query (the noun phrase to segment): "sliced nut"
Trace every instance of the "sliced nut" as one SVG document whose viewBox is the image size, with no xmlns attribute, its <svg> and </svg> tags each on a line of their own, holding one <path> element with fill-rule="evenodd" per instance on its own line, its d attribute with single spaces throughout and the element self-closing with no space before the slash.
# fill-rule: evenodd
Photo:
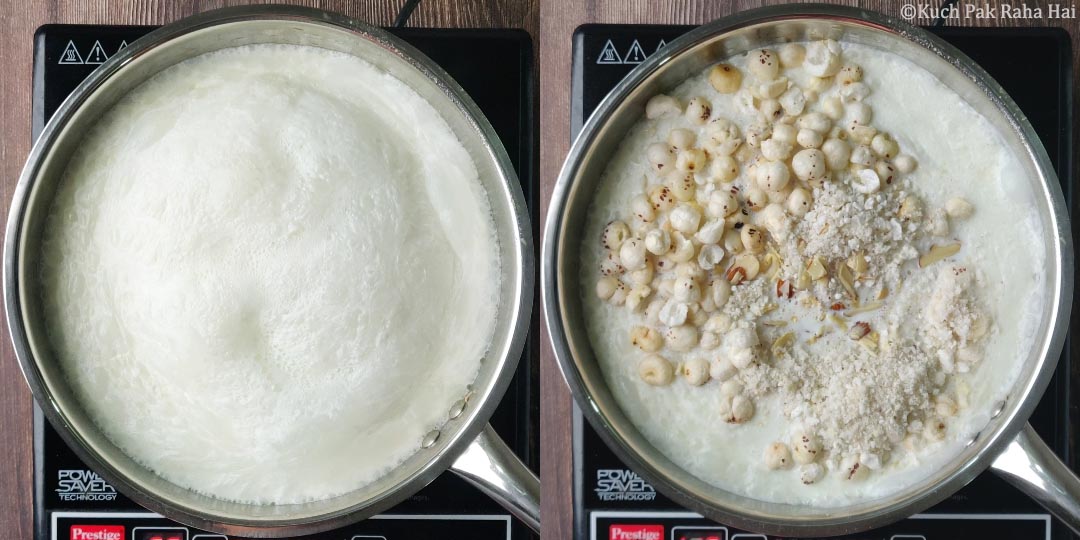
<svg viewBox="0 0 1080 540">
<path fill-rule="evenodd" d="M 849 331 L 848 336 L 850 339 L 858 341 L 870 334 L 871 330 L 869 323 L 862 321 L 854 324 Z"/>
<path fill-rule="evenodd" d="M 928 251 L 919 258 L 919 267 L 924 268 L 958 253 L 961 247 L 960 241 L 942 245 L 932 245 Z"/>
<path fill-rule="evenodd" d="M 883 307 L 884 303 L 879 300 L 870 302 L 854 308 L 844 311 L 843 314 L 846 317 L 850 317 L 856 315 L 873 311 Z"/>
<path fill-rule="evenodd" d="M 810 285 L 812 281 L 811 277 L 806 269 L 799 270 L 799 272 L 794 283 L 795 288 L 799 290 L 806 290 Z"/>
<path fill-rule="evenodd" d="M 760 263 L 756 256 L 747 254 L 736 257 L 726 273 L 726 277 L 733 286 L 745 280 L 752 280 L 757 277 L 760 269 Z"/>
<path fill-rule="evenodd" d="M 726 279 L 732 285 L 738 285 L 746 279 L 746 272 L 745 268 L 733 265 L 728 270 L 725 275 Z"/>
<path fill-rule="evenodd" d="M 777 281 L 776 290 L 776 294 L 778 298 L 785 298 L 789 299 L 793 297 L 795 291 L 792 283 L 781 279 Z"/>
<path fill-rule="evenodd" d="M 857 341 L 858 343 L 871 353 L 876 353 L 878 350 L 880 337 L 877 332 L 871 332 Z"/>
<path fill-rule="evenodd" d="M 772 344 L 770 348 L 774 351 L 782 349 L 791 345 L 795 342 L 795 332 L 787 332 L 776 339 Z"/>
<path fill-rule="evenodd" d="M 827 273 L 825 266 L 820 256 L 815 256 L 808 265 L 807 272 L 811 280 L 816 281 L 825 277 L 826 277 Z"/>
<path fill-rule="evenodd" d="M 865 273 L 868 268 L 868 263 L 866 257 L 861 251 L 857 253 L 853 253 L 847 260 L 846 263 L 849 268 L 859 274 Z"/>
<path fill-rule="evenodd" d="M 663 345 L 663 336 L 656 330 L 646 326 L 635 326 L 631 328 L 630 334 L 631 344 L 645 352 L 657 352 Z"/>
<path fill-rule="evenodd" d="M 837 277 L 848 297 L 854 302 L 858 303 L 858 295 L 854 288 L 853 273 L 851 268 L 846 264 L 839 264 L 837 270 Z"/>
</svg>

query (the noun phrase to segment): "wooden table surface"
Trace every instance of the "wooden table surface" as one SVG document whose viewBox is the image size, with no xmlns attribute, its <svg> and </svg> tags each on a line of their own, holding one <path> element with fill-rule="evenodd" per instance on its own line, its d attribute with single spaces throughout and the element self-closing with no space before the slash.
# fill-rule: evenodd
<svg viewBox="0 0 1080 540">
<path fill-rule="evenodd" d="M 541 146 L 542 210 L 545 214 L 553 185 L 570 143 L 569 135 L 571 62 L 571 36 L 576 27 L 585 23 L 700 24 L 734 12 L 777 2 L 734 0 L 729 2 L 666 0 L 540 0 L 540 28 Z M 554 361 L 546 336 L 541 342 L 541 428 L 543 447 L 541 458 L 541 476 L 543 483 L 543 540 L 566 540 L 572 538 L 571 504 L 572 500 L 571 416 L 571 397 Z M 961 18 L 947 21 L 947 25 L 988 26 L 1057 26 L 1066 28 L 1073 38 L 1074 76 L 1079 72 L 1077 61 L 1080 45 L 1077 41 L 1080 23 L 1077 19 L 1061 20 L 1014 20 Z M 834 1 L 830 3 L 854 5 L 899 17 L 901 7 L 906 4 L 941 5 L 941 0 L 870 1 Z M 1019 1 L 989 1 L 991 7 L 1002 3 L 1020 6 Z M 914 24 L 932 24 L 931 20 L 915 19 Z M 1028 0 L 1027 5 L 1032 6 L 1048 3 Z M 976 2 L 962 0 L 961 5 Z"/>
<path fill-rule="evenodd" d="M 5 223 L 11 193 L 30 147 L 32 41 L 35 28 L 47 23 L 114 24 L 163 24 L 194 13 L 227 6 L 261 2 L 225 0 L 200 1 L 136 0 L 0 0 L 0 62 L 4 63 L 0 83 L 0 189 L 2 196 L 0 223 Z M 13 354 L 5 326 L 0 347 L 0 540 L 32 539 L 32 454 L 31 397 Z M 538 0 L 423 0 L 409 19 L 409 27 L 469 27 L 524 28 L 537 40 L 538 18 Z M 390 26 L 405 0 L 297 0 L 283 3 L 306 5 L 337 12 L 372 24 Z"/>
</svg>

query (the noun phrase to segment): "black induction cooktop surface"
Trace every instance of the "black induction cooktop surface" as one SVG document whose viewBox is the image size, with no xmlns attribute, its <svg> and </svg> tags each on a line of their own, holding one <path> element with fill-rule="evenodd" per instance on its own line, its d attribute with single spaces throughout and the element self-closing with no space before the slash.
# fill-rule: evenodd
<svg viewBox="0 0 1080 540">
<path fill-rule="evenodd" d="M 651 485 L 622 463 L 576 410 L 574 421 L 574 482 L 575 540 L 718 540 L 763 539 L 768 537 L 712 522 L 682 508 L 659 493 Z M 932 30 L 967 54 L 998 80 L 1026 114 L 1046 148 L 1059 175 L 1071 213 L 1073 206 L 1074 186 L 1072 156 L 1072 76 L 1071 47 L 1068 34 L 1060 29 L 1004 29 L 936 28 Z M 887 540 L 940 540 L 976 538 L 1069 539 L 1071 534 L 1033 501 L 991 473 L 984 473 L 962 490 L 926 512 L 881 529 L 839 538 Z M 692 28 L 686 26 L 584 25 L 574 34 L 571 112 L 572 135 L 576 135 L 603 98 L 626 74 L 665 44 Z M 1050 386 L 1030 422 L 1058 455 L 1075 470 L 1077 461 L 1068 444 L 1077 426 L 1078 405 L 1070 395 L 1071 333 Z"/>
<path fill-rule="evenodd" d="M 390 31 L 414 45 L 446 70 L 464 88 L 488 118 L 508 152 L 521 181 L 529 210 L 535 217 L 538 205 L 536 125 L 532 75 L 532 44 L 527 32 L 515 30 L 394 29 Z M 34 422 L 35 539 L 42 540 L 203 540 L 227 538 L 183 526 L 145 510 L 122 495 L 76 457 L 35 407 Z M 488 497 L 451 473 L 445 473 L 416 495 L 378 517 L 310 538 L 342 540 L 515 540 L 535 537 Z M 62 102 L 88 74 L 110 57 L 155 27 L 141 26 L 46 25 L 38 30 L 35 41 L 32 126 L 34 139 Z M 535 331 L 529 339 L 515 378 L 491 420 L 494 428 L 535 472 L 539 462 L 538 344 Z"/>
</svg>

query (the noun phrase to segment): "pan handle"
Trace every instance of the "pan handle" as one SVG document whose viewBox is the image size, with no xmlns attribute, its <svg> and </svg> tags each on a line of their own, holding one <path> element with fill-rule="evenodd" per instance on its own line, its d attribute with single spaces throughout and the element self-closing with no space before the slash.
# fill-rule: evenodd
<svg viewBox="0 0 1080 540">
<path fill-rule="evenodd" d="M 488 424 L 451 467 L 451 470 L 495 500 L 535 532 L 540 533 L 540 483 L 538 477 L 528 469 Z"/>
<path fill-rule="evenodd" d="M 1017 436 L 995 460 L 991 467 L 998 475 L 1031 497 L 1075 532 L 1080 534 L 1080 480 L 1052 451 L 1030 425 L 1026 424 Z"/>
</svg>

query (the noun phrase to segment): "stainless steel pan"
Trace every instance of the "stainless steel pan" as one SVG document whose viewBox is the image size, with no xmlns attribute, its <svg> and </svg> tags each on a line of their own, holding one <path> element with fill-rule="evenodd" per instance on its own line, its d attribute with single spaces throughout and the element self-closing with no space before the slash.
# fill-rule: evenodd
<svg viewBox="0 0 1080 540">
<path fill-rule="evenodd" d="M 1027 421 L 1055 369 L 1066 333 L 1073 292 L 1073 254 L 1069 221 L 1058 181 L 1045 152 L 1027 120 L 999 85 L 972 61 L 947 43 L 911 25 L 866 10 L 818 5 L 784 5 L 743 12 L 700 27 L 668 44 L 627 76 L 601 103 L 574 143 L 558 179 L 549 208 L 542 249 L 542 291 L 545 315 L 557 360 L 582 412 L 618 456 L 671 499 L 712 519 L 747 529 L 779 535 L 837 535 L 878 527 L 924 510 L 959 489 L 989 467 L 1026 492 L 1074 529 L 1080 531 L 1080 483 L 1033 432 Z M 840 508 L 821 508 L 756 501 L 703 482 L 670 461 L 643 436 L 618 407 L 597 364 L 584 326 L 581 297 L 592 292 L 578 284 L 578 253 L 586 213 L 602 173 L 625 133 L 642 117 L 646 100 L 725 58 L 783 42 L 827 37 L 869 45 L 905 57 L 930 71 L 983 114 L 1000 130 L 1011 149 L 1021 158 L 1030 179 L 1046 236 L 1041 239 L 1047 250 L 1045 281 L 1049 299 L 1039 327 L 1040 333 L 1008 398 L 997 407 L 992 419 L 956 458 L 921 482 L 884 499 Z"/>
<path fill-rule="evenodd" d="M 14 193 L 4 244 L 4 294 L 8 325 L 23 372 L 45 415 L 79 457 L 124 494 L 151 510 L 195 527 L 226 534 L 259 537 L 295 536 L 328 530 L 371 516 L 410 496 L 449 468 L 489 493 L 535 530 L 539 530 L 539 482 L 486 424 L 513 375 L 528 331 L 534 278 L 529 219 L 520 187 L 502 144 L 476 105 L 445 72 L 412 47 L 382 30 L 330 13 L 309 9 L 280 6 L 233 8 L 201 14 L 161 28 L 132 44 L 96 70 L 60 107 L 33 148 Z M 405 82 L 438 109 L 475 161 L 496 222 L 502 267 L 501 301 L 493 341 L 469 394 L 450 408 L 448 424 L 417 442 L 421 450 L 374 483 L 337 498 L 303 504 L 269 506 L 234 503 L 211 498 L 172 484 L 127 457 L 95 427 L 71 392 L 46 340 L 39 303 L 37 261 L 42 224 L 59 180 L 80 137 L 123 95 L 165 68 L 195 56 L 223 48 L 256 43 L 277 43 L 311 45 L 358 56 Z"/>
</svg>

